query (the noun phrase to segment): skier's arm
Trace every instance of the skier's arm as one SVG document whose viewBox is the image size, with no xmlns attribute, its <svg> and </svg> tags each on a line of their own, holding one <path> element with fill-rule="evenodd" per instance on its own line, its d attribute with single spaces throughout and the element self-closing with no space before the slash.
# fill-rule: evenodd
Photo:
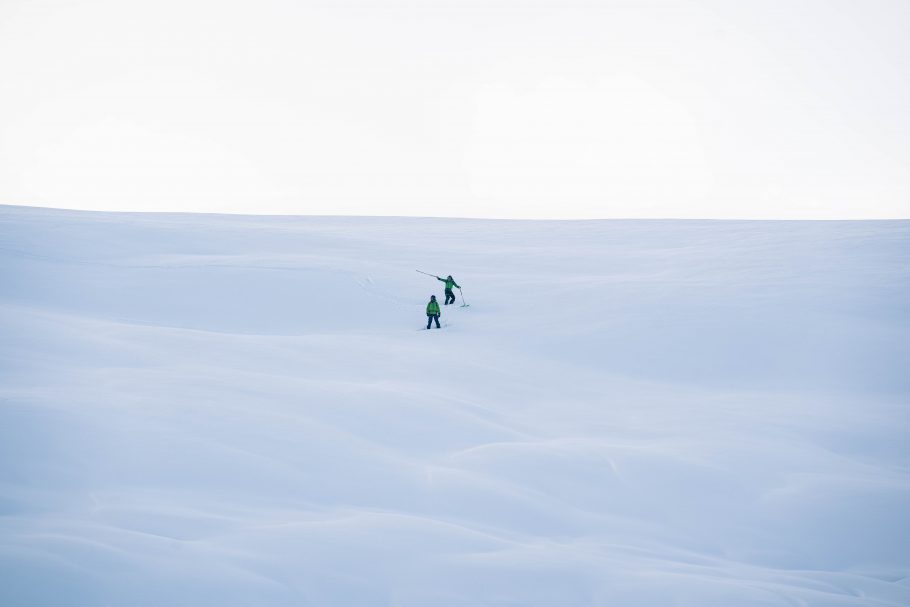
<svg viewBox="0 0 910 607">
<path fill-rule="evenodd" d="M 445 282 L 445 279 L 443 279 L 438 276 L 436 276 L 437 280 L 444 282 Z"/>
</svg>

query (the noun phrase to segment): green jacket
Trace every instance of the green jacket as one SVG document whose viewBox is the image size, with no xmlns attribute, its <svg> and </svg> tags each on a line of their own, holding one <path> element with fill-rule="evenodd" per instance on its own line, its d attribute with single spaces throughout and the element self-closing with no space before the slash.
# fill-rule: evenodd
<svg viewBox="0 0 910 607">
<path fill-rule="evenodd" d="M 459 288 L 461 287 L 453 280 L 455 279 L 449 279 L 447 278 L 445 279 L 437 277 L 438 280 L 444 282 L 445 284 L 445 289 L 447 290 L 451 290 L 453 286 Z"/>
<path fill-rule="evenodd" d="M 426 312 L 428 316 L 440 315 L 440 308 L 438 302 L 431 300 L 427 305 Z"/>
</svg>

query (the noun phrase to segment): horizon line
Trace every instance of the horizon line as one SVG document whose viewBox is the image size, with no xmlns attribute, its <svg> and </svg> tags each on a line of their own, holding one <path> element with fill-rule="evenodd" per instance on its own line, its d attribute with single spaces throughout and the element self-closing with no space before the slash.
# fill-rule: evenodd
<svg viewBox="0 0 910 607">
<path fill-rule="evenodd" d="M 802 222 L 910 221 L 910 217 L 858 217 L 828 218 L 806 217 L 793 218 L 741 217 L 675 217 L 671 216 L 657 217 L 627 216 L 599 217 L 497 217 L 432 215 L 358 214 L 273 212 L 257 213 L 234 211 L 204 211 L 93 209 L 0 202 L 0 207 L 78 213 L 148 215 L 189 215 L 274 218 L 280 217 L 299 218 L 407 219 L 420 220 L 504 221 L 551 222 L 636 221 L 687 221 Z"/>
</svg>

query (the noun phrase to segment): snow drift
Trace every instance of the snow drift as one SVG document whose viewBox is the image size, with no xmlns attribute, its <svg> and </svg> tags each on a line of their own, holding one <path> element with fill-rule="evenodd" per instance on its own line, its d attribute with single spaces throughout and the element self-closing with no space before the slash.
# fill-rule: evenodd
<svg viewBox="0 0 910 607">
<path fill-rule="evenodd" d="M 0 207 L 0 605 L 18 605 L 572 606 L 910 605 L 910 372 L 910 222 L 508 221 L 107 214 Z M 443 307 L 444 330 L 423 331 L 425 301 L 443 285 L 413 270 L 455 275 L 471 307 Z"/>
</svg>

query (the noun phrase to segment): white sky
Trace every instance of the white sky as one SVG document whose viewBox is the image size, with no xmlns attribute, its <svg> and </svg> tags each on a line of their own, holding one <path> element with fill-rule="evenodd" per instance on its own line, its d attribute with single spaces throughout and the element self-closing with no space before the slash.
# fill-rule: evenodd
<svg viewBox="0 0 910 607">
<path fill-rule="evenodd" d="M 841 218 L 910 217 L 910 0 L 623 0 L 296 1 L 286 0 L 0 0 L 0 203 L 91 209 L 553 218 L 648 217 Z"/>
</svg>

